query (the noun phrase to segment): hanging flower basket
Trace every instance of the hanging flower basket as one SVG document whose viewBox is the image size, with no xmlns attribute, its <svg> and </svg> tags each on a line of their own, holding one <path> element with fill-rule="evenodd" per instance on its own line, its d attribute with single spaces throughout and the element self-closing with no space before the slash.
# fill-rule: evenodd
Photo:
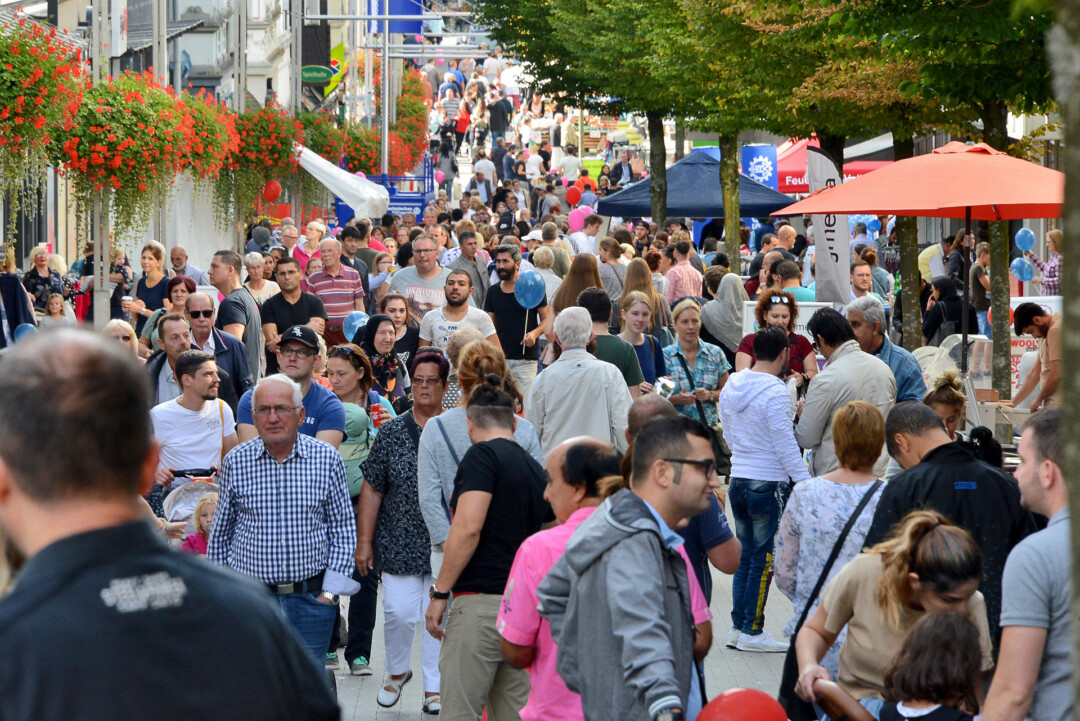
<svg viewBox="0 0 1080 721">
<path fill-rule="evenodd" d="M 427 148 L 428 89 L 418 71 L 407 69 L 402 78 L 401 93 L 396 102 L 396 116 L 389 135 L 389 155 L 388 172 L 392 175 L 402 175 L 413 170 Z M 381 174 L 381 136 L 378 128 L 369 128 L 356 124 L 351 124 L 345 129 L 347 134 L 346 154 L 348 170 L 374 176 Z M 381 110 L 381 94 L 379 90 L 381 79 L 380 65 L 376 57 L 373 67 L 373 82 L 375 86 L 376 114 Z"/>
<path fill-rule="evenodd" d="M 15 206 L 8 214 L 9 239 L 12 234 L 23 194 L 36 195 L 50 161 L 49 146 L 52 134 L 71 127 L 82 97 L 81 68 L 81 51 L 55 30 L 20 17 L 17 21 L 0 26 L 0 193 L 8 194 Z"/>
<path fill-rule="evenodd" d="M 297 165 L 293 147 L 293 143 L 303 143 L 303 126 L 276 104 L 235 116 L 235 122 L 239 140 L 239 148 L 219 173 L 215 185 L 216 203 L 220 206 L 229 205 L 235 213 L 245 213 L 252 207 L 268 180 L 287 178 L 296 173 Z"/>
<path fill-rule="evenodd" d="M 303 112 L 299 119 L 303 127 L 304 146 L 335 165 L 339 165 L 345 154 L 348 137 L 346 131 L 340 127 L 335 113 L 325 112 Z M 297 181 L 293 188 L 299 192 L 302 206 L 317 205 L 324 205 L 329 194 L 325 187 L 305 170 L 301 169 L 295 177 Z"/>
<path fill-rule="evenodd" d="M 54 161 L 72 183 L 79 217 L 84 219 L 96 195 L 100 195 L 110 226 L 119 238 L 131 235 L 149 223 L 159 200 L 167 197 L 175 177 L 186 165 L 185 138 L 191 134 L 190 118 L 172 93 L 158 84 L 149 73 L 142 75 L 128 73 L 94 87 L 86 84 L 82 102 L 71 126 L 56 133 L 52 144 Z"/>
<path fill-rule="evenodd" d="M 184 147 L 188 169 L 196 180 L 212 180 L 240 149 L 240 138 L 236 128 L 235 115 L 213 97 L 204 93 L 194 95 L 184 93 L 183 100 L 184 109 L 189 119 L 184 128 Z"/>
</svg>

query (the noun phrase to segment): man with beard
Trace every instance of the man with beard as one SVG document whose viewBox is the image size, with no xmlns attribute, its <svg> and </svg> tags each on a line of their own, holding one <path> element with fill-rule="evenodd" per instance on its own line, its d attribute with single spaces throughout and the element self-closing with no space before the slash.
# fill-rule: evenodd
<svg viewBox="0 0 1080 721">
<path fill-rule="evenodd" d="M 155 481 L 159 486 L 168 487 L 174 483 L 172 471 L 178 469 L 200 469 L 219 468 L 224 455 L 237 445 L 234 416 L 231 408 L 218 397 L 220 378 L 214 355 L 198 350 L 189 350 L 180 355 L 175 364 L 175 376 L 183 391 L 178 398 L 157 405 L 149 412 L 154 434 L 161 450 Z"/>
<path fill-rule="evenodd" d="M 449 272 L 444 289 L 446 305 L 436 309 L 425 315 L 419 329 L 420 347 L 431 346 L 441 351 L 445 348 L 452 333 L 461 328 L 472 327 L 480 331 L 488 341 L 498 344 L 498 340 L 492 320 L 486 312 L 467 304 L 473 289 L 470 274 L 464 270 L 458 269 Z"/>
<path fill-rule="evenodd" d="M 527 398 L 532 382 L 538 371 L 539 350 L 538 341 L 542 334 L 551 335 L 552 321 L 545 293 L 538 305 L 531 309 L 524 309 L 513 295 L 521 261 L 521 251 L 517 245 L 505 243 L 498 246 L 495 251 L 496 271 L 500 283 L 489 288 L 483 309 L 491 316 L 509 369 L 514 376 L 523 398 Z"/>
<path fill-rule="evenodd" d="M 467 273 L 470 278 L 472 298 L 477 308 L 482 308 L 487 291 L 491 283 L 488 272 L 486 260 L 478 255 L 479 240 L 475 232 L 468 230 L 464 230 L 458 236 L 460 255 L 446 266 L 452 270 L 461 270 Z"/>
<path fill-rule="evenodd" d="M 388 291 L 400 293 L 407 298 L 412 318 L 421 319 L 428 312 L 445 304 L 444 286 L 450 271 L 438 265 L 438 255 L 439 249 L 434 238 L 429 235 L 421 235 L 412 241 L 414 265 L 402 268 L 393 274 Z"/>
</svg>

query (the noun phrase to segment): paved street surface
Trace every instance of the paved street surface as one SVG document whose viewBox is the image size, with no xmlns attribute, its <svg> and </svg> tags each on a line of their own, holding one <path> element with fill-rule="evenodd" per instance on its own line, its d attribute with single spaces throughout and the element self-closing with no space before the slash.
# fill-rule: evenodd
<svg viewBox="0 0 1080 721">
<path fill-rule="evenodd" d="M 748 653 L 726 648 L 724 644 L 730 621 L 730 601 L 731 579 L 712 568 L 714 581 L 712 604 L 714 636 L 714 644 L 705 662 L 706 690 L 710 698 L 725 690 L 733 688 L 756 688 L 774 696 L 779 686 L 784 654 Z M 337 671 L 338 691 L 345 721 L 385 721 L 434 719 L 421 713 L 423 695 L 420 658 L 420 632 L 426 633 L 420 623 L 414 644 L 412 668 L 415 676 L 404 688 L 401 699 L 395 707 L 387 709 L 378 706 L 376 696 L 385 678 L 383 666 L 382 605 L 380 588 L 379 614 L 374 640 L 372 667 L 375 675 L 367 677 L 353 677 L 344 668 Z M 782 638 L 781 629 L 793 612 L 789 600 L 773 587 L 768 598 L 765 628 L 778 638 Z M 734 526 L 729 513 L 728 524 Z"/>
</svg>

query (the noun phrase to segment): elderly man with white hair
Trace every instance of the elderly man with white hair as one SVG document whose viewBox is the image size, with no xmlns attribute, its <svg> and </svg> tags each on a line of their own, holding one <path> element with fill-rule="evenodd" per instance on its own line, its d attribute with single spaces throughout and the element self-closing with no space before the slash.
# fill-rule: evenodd
<svg viewBox="0 0 1080 721">
<path fill-rule="evenodd" d="M 894 376 L 896 383 L 896 403 L 909 400 L 922 401 L 927 391 L 919 363 L 909 351 L 891 342 L 886 335 L 887 325 L 883 305 L 876 297 L 869 295 L 854 300 L 846 306 L 845 313 L 861 349 L 866 353 L 877 357 L 888 365 Z"/>
<path fill-rule="evenodd" d="M 584 308 L 575 306 L 562 310 L 553 324 L 556 341 L 562 350 L 560 357 L 535 378 L 525 403 L 526 418 L 534 426 L 545 456 L 563 440 L 577 436 L 588 436 L 609 443 L 621 453 L 627 450 L 626 432 L 629 406 L 633 400 L 618 368 L 591 355 L 586 349 L 593 337 L 593 321 Z"/>
<path fill-rule="evenodd" d="M 252 395 L 252 413 L 257 435 L 226 454 L 219 473 L 220 495 L 206 556 L 266 585 L 316 661 L 321 667 L 337 617 L 338 595 L 351 595 L 360 589 L 352 577 L 357 539 L 355 517 L 350 501 L 347 478 L 341 457 L 333 445 L 298 432 L 306 417 L 300 384 L 283 374 L 274 374 L 259 381 Z"/>
<path fill-rule="evenodd" d="M 308 290 L 323 301 L 327 315 L 323 337 L 328 347 L 352 342 L 352 338 L 346 338 L 343 329 L 344 319 L 353 311 L 363 311 L 365 306 L 365 295 L 359 272 L 341 262 L 342 247 L 340 241 L 332 237 L 323 239 L 320 243 L 319 250 L 323 263 L 323 268 L 308 277 Z"/>
</svg>

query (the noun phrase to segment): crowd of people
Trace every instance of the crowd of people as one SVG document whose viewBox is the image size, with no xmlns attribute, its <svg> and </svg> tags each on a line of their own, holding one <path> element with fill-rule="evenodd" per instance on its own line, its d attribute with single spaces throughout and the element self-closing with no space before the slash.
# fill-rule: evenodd
<svg viewBox="0 0 1080 721">
<path fill-rule="evenodd" d="M 214 253 L 204 273 L 183 249 L 147 242 L 135 274 L 120 251 L 110 260 L 111 316 L 100 339 L 64 328 L 89 319 L 93 255 L 69 272 L 39 247 L 19 283 L 0 284 L 5 321 L 0 369 L 0 522 L 18 575 L 0 606 L 0 631 L 7 653 L 0 684 L 15 718 L 59 718 L 115 668 L 129 667 L 133 681 L 109 700 L 120 717 L 147 715 L 164 704 L 166 669 L 199 666 L 190 680 L 231 714 L 262 718 L 337 718 L 322 666 L 382 679 L 377 704 L 394 708 L 412 677 L 412 647 L 421 635 L 422 712 L 452 719 L 695 719 L 710 696 L 702 669 L 718 623 L 724 645 L 741 653 L 790 653 L 797 669 L 778 696 L 792 704 L 818 702 L 823 681 L 834 681 L 876 718 L 1063 720 L 1071 710 L 1068 507 L 1062 464 L 1060 409 L 1032 415 L 1021 436 L 1015 480 L 1002 470 L 1002 449 L 985 428 L 963 428 L 967 399 L 955 373 L 925 378 L 914 356 L 890 339 L 891 275 L 877 265 L 878 242 L 855 243 L 850 305 L 800 314 L 800 303 L 813 301 L 813 243 L 786 221 L 754 239 L 749 278 L 719 249 L 719 232 L 695 244 L 683 219 L 612 221 L 590 211 L 597 196 L 639 178 L 628 156 L 594 181 L 565 137 L 541 140 L 528 158 L 516 155 L 523 128 L 509 122 L 515 112 L 559 116 L 542 98 L 522 101 L 505 80 L 514 64 L 496 49 L 491 66 L 455 62 L 433 88 L 444 188 L 423 214 L 352 219 L 333 230 L 319 220 L 252 223 L 243 255 L 227 248 Z M 1061 357 L 1060 317 L 1023 305 L 1015 313 L 1016 330 L 1041 339 L 1038 406 L 1053 404 Z M 79 662 L 85 686 L 42 686 L 38 647 L 62 641 Z M 932 342 L 955 317 L 951 255 L 948 277 L 933 279 L 922 334 Z M 773 583 L 795 606 L 781 639 L 765 630 L 765 609 Z M 474 175 L 456 204 L 455 158 L 467 139 L 475 146 Z M 714 571 L 731 576 L 730 621 L 711 615 Z M 951 251 L 976 253 L 971 278 L 984 288 L 983 250 L 960 237 Z M 571 233 L 564 177 L 589 211 Z M 381 592 L 385 659 L 372 657 Z M 17 345 L 14 329 L 26 322 L 45 330 Z M 743 305 L 753 300 L 757 330 L 743 333 Z M 522 298 L 537 276 L 544 290 L 533 303 Z"/>
</svg>

